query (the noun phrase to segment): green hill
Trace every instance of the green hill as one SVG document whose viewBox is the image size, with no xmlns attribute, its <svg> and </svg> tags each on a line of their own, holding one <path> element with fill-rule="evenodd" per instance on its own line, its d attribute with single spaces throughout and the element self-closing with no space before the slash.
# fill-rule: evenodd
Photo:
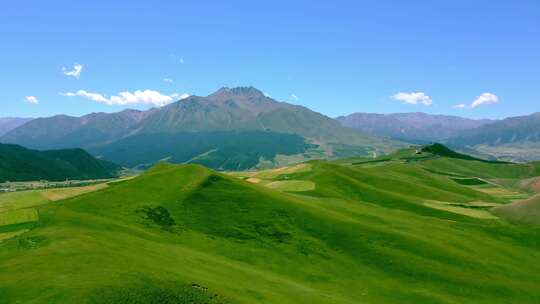
<svg viewBox="0 0 540 304">
<path fill-rule="evenodd" d="M 498 207 L 494 209 L 494 213 L 519 223 L 524 223 L 536 225 L 540 225 L 540 196 L 537 195 L 529 199 Z"/>
<path fill-rule="evenodd" d="M 433 154 L 439 156 L 458 159 L 471 160 L 478 161 L 493 162 L 497 162 L 495 161 L 489 161 L 473 157 L 472 156 L 456 152 L 441 144 L 437 143 L 429 145 L 428 145 L 421 148 L 421 151 Z"/>
<path fill-rule="evenodd" d="M 539 303 L 540 294 L 538 229 L 512 224 L 489 213 L 490 208 L 530 195 L 496 182 L 504 180 L 510 185 L 540 174 L 539 164 L 505 164 L 447 157 L 428 153 L 417 155 L 413 148 L 380 159 L 354 158 L 334 162 L 317 161 L 271 170 L 222 174 L 198 165 L 173 165 L 162 163 L 133 179 L 112 183 L 104 189 L 42 206 L 33 206 L 30 192 L 19 209 L 13 202 L 5 206 L 0 199 L 0 275 L 0 299 L 9 303 Z"/>
<path fill-rule="evenodd" d="M 11 181 L 48 180 L 55 181 L 69 179 L 94 179 L 115 177 L 120 167 L 114 164 L 104 161 L 95 158 L 83 150 L 79 149 L 73 149 L 42 151 L 30 150 L 18 145 L 0 144 L 0 182 Z"/>
</svg>

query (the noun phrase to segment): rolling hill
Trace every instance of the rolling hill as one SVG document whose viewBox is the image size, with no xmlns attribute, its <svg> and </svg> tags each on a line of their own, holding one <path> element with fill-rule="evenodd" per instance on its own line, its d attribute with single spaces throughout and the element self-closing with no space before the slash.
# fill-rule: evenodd
<svg viewBox="0 0 540 304">
<path fill-rule="evenodd" d="M 507 205 L 501 206 L 494 209 L 494 213 L 519 223 L 525 223 L 533 225 L 540 225 L 540 195 L 537 195 L 529 199 L 512 203 Z"/>
<path fill-rule="evenodd" d="M 440 142 L 446 139 L 459 135 L 462 131 L 477 128 L 493 121 L 487 120 L 474 120 L 455 116 L 439 115 L 432 115 L 418 112 L 420 113 L 371 114 L 373 113 L 354 113 L 349 115 L 336 118 L 343 126 L 355 129 L 370 135 L 397 139 L 409 142 L 418 142 L 422 143 L 435 142 Z"/>
<path fill-rule="evenodd" d="M 52 149 L 82 147 L 97 156 L 126 165 L 154 163 L 162 159 L 169 159 L 175 162 L 186 162 L 205 158 L 205 164 L 217 169 L 247 169 L 259 165 L 277 165 L 288 162 L 316 158 L 333 158 L 356 155 L 369 155 L 392 151 L 405 145 L 401 142 L 369 136 L 341 126 L 337 121 L 303 107 L 275 101 L 253 87 L 240 87 L 238 88 L 223 88 L 206 97 L 193 96 L 163 107 L 142 112 L 130 110 L 112 114 L 98 113 L 80 117 L 58 116 L 34 120 L 27 124 L 12 131 L 0 138 L 2 142 L 19 144 L 38 149 Z M 215 132 L 234 141 L 241 137 L 250 138 L 256 131 L 264 140 L 259 141 L 256 148 L 252 142 L 249 154 L 232 148 L 222 141 L 209 144 L 215 137 Z M 305 149 L 290 151 L 280 145 L 280 136 L 285 142 L 291 139 L 291 135 L 301 137 L 303 144 L 295 140 L 295 146 L 304 145 Z M 151 153 L 144 157 L 134 154 L 161 139 L 169 144 L 155 147 Z M 259 153 L 264 150 L 273 151 L 269 154 Z M 189 144 L 182 140 L 187 138 L 191 139 Z M 237 161 L 248 157 L 249 161 Z"/>
<path fill-rule="evenodd" d="M 499 158 L 514 161 L 527 161 L 540 159 L 540 113 L 536 113 L 531 115 L 509 118 L 482 126 L 478 128 L 464 131 L 460 134 L 446 141 L 448 145 L 454 148 L 469 151 L 480 154 L 489 155 L 493 155 Z"/>
<path fill-rule="evenodd" d="M 5 204 L 0 194 L 0 294 L 0 299 L 10 303 L 341 303 L 539 303 L 540 295 L 538 228 L 513 224 L 492 214 L 489 209 L 531 195 L 495 182 L 502 179 L 511 184 L 540 175 L 540 165 L 535 163 L 523 164 L 496 163 L 466 159 L 436 147 L 417 154 L 415 149 L 402 150 L 380 158 L 352 158 L 335 161 L 315 160 L 293 166 L 263 171 L 222 174 L 198 165 L 174 165 L 161 163 L 136 178 L 112 183 L 100 190 L 44 205 L 43 200 L 33 200 L 32 193 L 18 198 L 25 204 Z"/>
<path fill-rule="evenodd" d="M 45 180 L 56 181 L 70 179 L 96 179 L 116 177 L 120 167 L 114 164 L 104 161 L 95 158 L 82 149 L 73 149 L 42 151 L 30 150 L 18 145 L 6 144 L 0 144 L 0 182 L 11 181 L 24 181 Z"/>
</svg>

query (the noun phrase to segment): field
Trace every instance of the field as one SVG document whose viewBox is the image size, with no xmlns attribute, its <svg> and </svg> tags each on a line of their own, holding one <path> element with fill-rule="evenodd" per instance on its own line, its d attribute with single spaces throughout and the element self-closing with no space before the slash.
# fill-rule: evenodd
<svg viewBox="0 0 540 304">
<path fill-rule="evenodd" d="M 19 191 L 32 190 L 47 189 L 62 188 L 68 188 L 81 187 L 91 185 L 104 183 L 113 179 L 89 179 L 85 180 L 77 180 L 55 181 L 47 181 L 43 180 L 39 181 L 28 181 L 10 182 L 6 182 L 0 183 L 0 189 L 3 189 L 7 192 Z"/>
<path fill-rule="evenodd" d="M 86 193 L 106 188 L 108 186 L 105 182 L 100 184 L 93 184 L 88 186 L 55 188 L 42 190 L 34 190 L 11 192 L 0 194 L 0 243 L 4 241 L 22 234 L 30 230 L 30 228 L 35 228 L 39 220 L 39 216 L 36 207 L 52 202 L 77 196 Z M 30 183 L 35 185 L 35 182 Z"/>
<path fill-rule="evenodd" d="M 71 197 L 32 191 L 0 195 L 0 207 L 5 221 L 24 223 L 35 221 L 14 235 L 12 231 L 0 244 L 0 303 L 466 303 L 540 303 L 540 253 L 539 228 L 491 210 L 526 200 L 534 201 L 534 177 L 540 175 L 538 164 L 491 163 L 430 153 L 419 155 L 409 149 L 381 158 L 352 158 L 333 162 L 318 161 L 263 171 L 218 173 L 201 166 L 160 164 L 135 178 L 109 184 L 104 187 Z"/>
<path fill-rule="evenodd" d="M 538 160 L 538 156 L 540 153 L 540 144 L 536 142 L 521 142 L 519 143 L 499 144 L 494 146 L 488 145 L 478 145 L 474 146 L 475 152 L 485 155 L 491 155 L 495 156 L 499 159 L 502 159 L 512 161 L 525 161 Z"/>
</svg>

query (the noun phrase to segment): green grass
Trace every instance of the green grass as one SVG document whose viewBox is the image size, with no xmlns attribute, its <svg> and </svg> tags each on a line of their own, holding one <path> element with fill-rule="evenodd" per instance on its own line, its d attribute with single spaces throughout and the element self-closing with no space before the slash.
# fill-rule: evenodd
<svg viewBox="0 0 540 304">
<path fill-rule="evenodd" d="M 427 206 L 433 208 L 467 216 L 482 219 L 496 219 L 498 218 L 486 210 L 473 209 L 469 207 L 458 206 L 450 204 L 446 202 L 442 202 L 431 201 L 423 204 Z"/>
<path fill-rule="evenodd" d="M 487 184 L 487 182 L 483 180 L 476 178 L 452 178 L 452 180 L 462 185 L 482 185 Z"/>
<path fill-rule="evenodd" d="M 2 212 L 32 207 L 48 203 L 50 201 L 40 193 L 43 191 L 34 190 L 30 191 L 13 192 L 0 194 L 0 212 Z"/>
<path fill-rule="evenodd" d="M 25 233 L 29 231 L 31 229 L 19 229 L 15 231 L 0 232 L 0 242 L 10 239 Z"/>
<path fill-rule="evenodd" d="M 68 187 L 52 189 L 33 190 L 4 193 L 0 194 L 0 213 L 7 211 L 33 207 L 49 203 L 50 202 L 68 198 L 94 191 L 106 188 L 108 184 L 106 183 L 92 185 L 79 187 Z"/>
<path fill-rule="evenodd" d="M 67 187 L 37 190 L 23 191 L 4 193 L 0 195 L 0 243 L 4 241 L 23 234 L 36 227 L 39 217 L 35 207 L 59 200 L 76 196 L 106 188 L 109 184 L 102 183 L 87 186 L 75 187 Z M 113 182 L 116 183 L 127 179 L 120 179 Z"/>
<path fill-rule="evenodd" d="M 39 217 L 36 210 L 32 208 L 27 209 L 23 209 L 5 212 L 0 213 L 0 227 L 17 224 L 33 222 L 37 221 Z"/>
<path fill-rule="evenodd" d="M 221 174 L 197 165 L 175 165 L 161 164 L 135 178 L 110 185 L 103 189 L 36 207 L 39 214 L 39 224 L 30 231 L 0 242 L 0 299 L 8 303 L 339 303 L 538 303 L 540 299 L 540 263 L 540 246 L 537 228 L 513 224 L 504 219 L 487 218 L 489 207 L 510 202 L 508 198 L 480 191 L 486 185 L 463 185 L 452 180 L 456 176 L 436 173 L 447 172 L 469 178 L 520 180 L 533 177 L 537 172 L 534 165 L 508 165 L 440 157 L 408 162 L 398 159 L 403 156 L 376 166 L 351 165 L 351 161 L 343 162 L 311 161 L 305 165 L 260 172 Z M 281 192 L 267 187 L 276 183 L 292 188 Z M 316 185 L 301 192 L 287 192 L 306 185 Z M 435 207 L 424 204 L 432 201 L 444 202 Z M 25 205 L 32 199 L 28 197 L 20 200 Z"/>
<path fill-rule="evenodd" d="M 274 181 L 270 183 L 266 184 L 266 187 L 277 190 L 281 191 L 298 192 L 315 190 L 316 184 L 310 181 L 306 181 L 294 180 L 288 181 L 284 180 L 286 181 Z"/>
<path fill-rule="evenodd" d="M 41 151 L 27 149 L 19 145 L 5 144 L 0 143 L 0 182 L 12 181 L 22 181 L 43 180 L 60 181 L 68 179 L 100 179 L 116 177 L 121 169 L 120 166 L 95 158 L 82 149 L 72 149 Z"/>
</svg>

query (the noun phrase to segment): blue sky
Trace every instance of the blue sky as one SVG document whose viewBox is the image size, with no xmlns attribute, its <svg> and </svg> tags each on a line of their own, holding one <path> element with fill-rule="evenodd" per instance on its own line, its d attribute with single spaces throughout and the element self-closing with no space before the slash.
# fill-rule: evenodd
<svg viewBox="0 0 540 304">
<path fill-rule="evenodd" d="M 278 100 L 304 105 L 332 117 L 353 112 L 423 112 L 458 115 L 476 118 L 498 118 L 540 111 L 540 1 L 427 1 L 264 1 L 117 1 L 31 1 L 19 0 L 0 3 L 0 116 L 47 116 L 60 113 L 78 115 L 99 111 L 114 112 L 128 107 L 142 109 L 176 100 L 181 94 L 207 95 L 223 86 L 254 86 Z M 79 74 L 74 68 L 76 62 L 82 66 Z"/>
</svg>

